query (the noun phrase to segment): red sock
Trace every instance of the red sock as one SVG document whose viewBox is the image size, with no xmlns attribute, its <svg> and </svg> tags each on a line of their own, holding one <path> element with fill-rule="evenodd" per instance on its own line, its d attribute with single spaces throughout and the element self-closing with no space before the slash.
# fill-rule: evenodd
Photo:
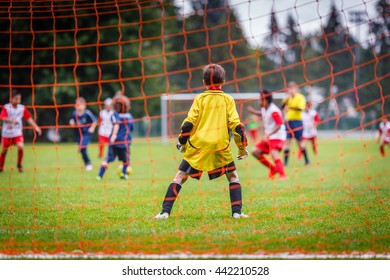
<svg viewBox="0 0 390 280">
<path fill-rule="evenodd" d="M 0 156 L 0 170 L 3 170 L 6 157 L 6 152 L 4 153 L 2 152 Z"/>
<path fill-rule="evenodd" d="M 385 152 L 384 145 L 381 145 L 380 148 L 380 152 L 382 156 L 385 156 Z"/>
<path fill-rule="evenodd" d="M 274 169 L 275 167 L 264 157 L 265 156 L 261 154 L 258 158 L 259 162 L 261 163 L 270 169 Z"/>
<path fill-rule="evenodd" d="M 18 156 L 17 165 L 20 166 L 22 165 L 22 161 L 24 153 L 24 150 L 22 149 L 18 149 Z"/>
<path fill-rule="evenodd" d="M 284 166 L 281 160 L 280 159 L 276 159 L 278 160 L 275 160 L 275 165 L 277 170 L 280 175 L 281 176 L 285 176 Z"/>
<path fill-rule="evenodd" d="M 100 143 L 99 144 L 99 157 L 102 158 L 103 158 L 103 156 L 104 144 Z"/>
</svg>

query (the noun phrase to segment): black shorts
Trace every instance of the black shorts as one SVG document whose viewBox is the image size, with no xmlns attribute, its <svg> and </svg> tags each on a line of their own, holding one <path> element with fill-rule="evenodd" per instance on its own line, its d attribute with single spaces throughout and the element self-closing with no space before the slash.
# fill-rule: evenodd
<svg viewBox="0 0 390 280">
<path fill-rule="evenodd" d="M 229 173 L 235 171 L 236 169 L 234 161 L 232 161 L 232 162 L 225 166 L 215 169 L 211 171 L 208 171 L 209 179 L 212 180 L 217 178 L 227 173 Z M 183 159 L 178 169 L 188 174 L 191 178 L 198 179 L 198 181 L 201 177 L 203 171 L 198 170 L 192 167 L 191 166 L 187 161 Z"/>
</svg>

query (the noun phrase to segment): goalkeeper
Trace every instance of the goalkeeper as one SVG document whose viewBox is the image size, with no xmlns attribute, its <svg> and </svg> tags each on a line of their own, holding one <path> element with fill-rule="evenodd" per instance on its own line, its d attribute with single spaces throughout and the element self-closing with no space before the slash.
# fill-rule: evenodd
<svg viewBox="0 0 390 280">
<path fill-rule="evenodd" d="M 238 148 L 238 160 L 246 158 L 248 154 L 247 149 L 247 140 L 244 127 L 239 118 L 234 100 L 231 96 L 222 91 L 221 87 L 225 81 L 225 71 L 220 65 L 214 64 L 209 64 L 203 70 L 203 83 L 207 90 L 196 96 L 187 117 L 182 124 L 177 146 L 180 152 L 184 153 L 184 157 L 172 182 L 168 187 L 162 207 L 162 212 L 155 216 L 155 219 L 168 218 L 171 212 L 174 203 L 181 189 L 184 182 L 190 177 L 200 180 L 203 171 L 207 172 L 210 180 L 215 179 L 225 174 L 229 183 L 230 199 L 233 218 L 238 218 L 249 217 L 241 212 L 242 206 L 242 196 L 241 187 L 230 147 L 230 131 L 234 136 L 234 140 Z"/>
</svg>

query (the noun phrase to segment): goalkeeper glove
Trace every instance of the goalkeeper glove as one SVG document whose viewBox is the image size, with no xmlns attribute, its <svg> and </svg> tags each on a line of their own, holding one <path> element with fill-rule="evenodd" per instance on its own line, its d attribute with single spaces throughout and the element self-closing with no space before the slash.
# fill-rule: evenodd
<svg viewBox="0 0 390 280">
<path fill-rule="evenodd" d="M 179 141 L 176 145 L 176 148 L 182 153 L 184 153 L 186 149 L 186 146 L 181 144 Z"/>
<path fill-rule="evenodd" d="M 240 160 L 244 159 L 248 156 L 248 152 L 247 148 L 243 148 L 245 149 L 240 149 L 238 150 L 238 154 L 237 159 Z"/>
</svg>

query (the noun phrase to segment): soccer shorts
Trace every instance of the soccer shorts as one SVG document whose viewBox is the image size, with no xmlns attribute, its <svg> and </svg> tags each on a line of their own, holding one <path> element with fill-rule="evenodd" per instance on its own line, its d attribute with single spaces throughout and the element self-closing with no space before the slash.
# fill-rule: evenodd
<svg viewBox="0 0 390 280">
<path fill-rule="evenodd" d="M 227 173 L 229 173 L 235 171 L 236 169 L 234 161 L 227 165 L 213 170 L 212 171 L 208 171 L 209 179 L 212 180 L 217 178 Z M 196 179 L 200 179 L 202 175 L 202 171 L 196 169 L 192 167 L 191 166 L 187 161 L 183 159 L 178 169 L 186 173 L 192 178 Z"/>
<path fill-rule="evenodd" d="M 108 143 L 110 142 L 110 138 L 102 135 L 98 135 L 98 142 L 101 143 Z"/>
<path fill-rule="evenodd" d="M 315 136 L 311 137 L 302 137 L 302 141 L 303 140 L 309 141 L 308 140 L 312 141 L 316 141 L 317 137 Z"/>
<path fill-rule="evenodd" d="M 259 142 L 254 146 L 259 149 L 260 149 L 263 153 L 268 154 L 273 150 L 275 149 L 279 151 L 280 151 L 284 148 L 283 147 L 285 141 L 284 140 L 276 139 L 270 139 L 267 141 L 263 141 L 263 140 Z"/>
<path fill-rule="evenodd" d="M 286 124 L 287 139 L 291 139 L 294 138 L 298 140 L 301 140 L 303 132 L 303 122 L 300 120 L 293 120 L 291 121 L 287 121 Z"/>
<path fill-rule="evenodd" d="M 90 133 L 86 133 L 82 135 L 78 135 L 77 140 L 78 144 L 80 148 L 86 148 L 91 141 L 92 139 L 92 134 Z"/>
<path fill-rule="evenodd" d="M 25 136 L 21 135 L 19 136 L 18 136 L 10 138 L 2 137 L 2 147 L 7 148 L 13 145 L 22 144 L 24 143 L 24 137 Z"/>
<path fill-rule="evenodd" d="M 130 147 L 118 147 L 111 145 L 108 149 L 108 154 L 106 158 L 107 163 L 112 162 L 118 157 L 119 160 L 125 163 L 128 163 L 129 161 Z"/>
</svg>

